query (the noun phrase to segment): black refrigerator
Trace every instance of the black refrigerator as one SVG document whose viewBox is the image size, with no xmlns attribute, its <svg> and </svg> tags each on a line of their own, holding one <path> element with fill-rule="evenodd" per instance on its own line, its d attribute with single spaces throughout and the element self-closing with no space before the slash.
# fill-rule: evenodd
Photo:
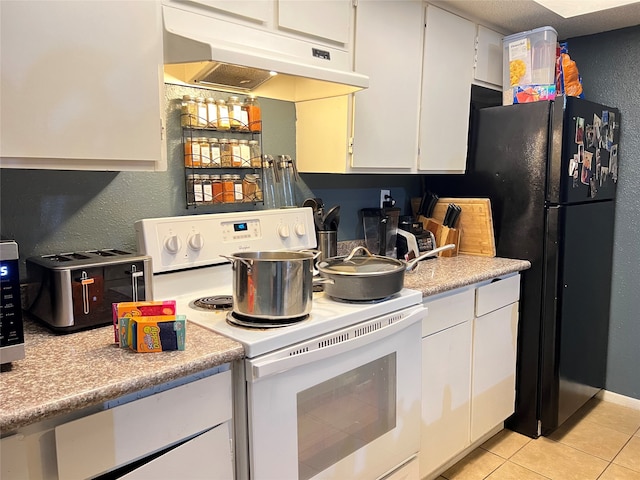
<svg viewBox="0 0 640 480">
<path fill-rule="evenodd" d="M 491 198 L 498 256 L 530 260 L 532 267 L 522 274 L 517 372 L 516 412 L 507 422 L 507 427 L 531 437 L 549 434 L 602 388 L 605 382 L 612 266 L 615 195 L 618 176 L 618 142 L 620 131 L 620 115 L 617 109 L 570 97 L 548 101 L 480 109 L 474 116 L 467 175 L 464 181 L 466 193 Z"/>
</svg>

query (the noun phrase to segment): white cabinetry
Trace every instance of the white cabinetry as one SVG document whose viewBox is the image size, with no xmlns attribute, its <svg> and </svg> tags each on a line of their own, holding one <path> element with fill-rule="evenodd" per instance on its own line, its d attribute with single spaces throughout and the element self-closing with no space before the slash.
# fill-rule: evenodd
<svg viewBox="0 0 640 480">
<path fill-rule="evenodd" d="M 471 347 L 472 323 L 474 312 L 474 290 L 470 288 L 463 291 L 459 290 L 428 299 L 424 303 L 428 310 L 428 316 L 423 320 L 422 343 L 422 417 L 420 463 L 420 479 L 432 472 L 469 445 L 469 437 L 471 385 Z"/>
<path fill-rule="evenodd" d="M 231 371 L 228 370 L 147 396 L 151 391 L 141 392 L 142 398 L 125 403 L 128 399 L 112 401 L 118 406 L 95 412 L 101 406 L 91 408 L 89 412 L 79 412 L 25 427 L 12 436 L 2 439 L 1 449 L 0 478 L 66 479 L 91 478 L 111 471 L 111 479 L 127 474 L 122 478 L 208 478 L 224 480 L 233 478 L 234 462 L 231 443 L 233 437 Z M 119 473 L 114 470 L 128 465 L 137 461 L 135 470 L 128 469 Z"/>
<path fill-rule="evenodd" d="M 469 110 L 475 51 L 476 25 L 470 21 L 431 5 L 426 6 L 426 25 L 424 47 L 424 68 L 422 80 L 422 93 L 420 127 L 420 145 L 419 170 L 446 173 L 464 173 L 466 166 L 467 142 L 469 119 Z"/>
<path fill-rule="evenodd" d="M 477 288 L 476 295 L 476 316 L 474 320 L 473 337 L 471 432 L 471 442 L 475 441 L 494 427 L 500 424 L 515 411 L 515 378 L 518 324 L 518 307 L 520 276 L 515 275 Z"/>
<path fill-rule="evenodd" d="M 476 58 L 474 64 L 474 83 L 490 88 L 502 91 L 503 77 L 503 35 L 478 24 L 476 46 Z"/>
<path fill-rule="evenodd" d="M 351 0 L 317 0 L 313 1 L 289 0 L 277 0 L 278 29 L 288 30 L 317 38 L 328 42 L 346 45 L 350 43 L 353 10 Z"/>
<path fill-rule="evenodd" d="M 424 7 L 421 1 L 415 0 L 390 1 L 386 0 L 358 0 L 355 35 L 354 70 L 369 77 L 369 88 L 353 95 L 296 104 L 297 158 L 299 170 L 305 172 L 332 173 L 409 173 L 415 170 L 417 154 L 420 86 L 422 63 L 422 48 Z"/>
<path fill-rule="evenodd" d="M 52 0 L 23 2 L 15 1 L 0 2 L 2 53 L 1 57 L 0 166 L 14 168 L 97 170 L 166 170 L 166 142 L 164 138 L 162 21 L 159 2 L 112 1 L 72 2 Z"/>
<path fill-rule="evenodd" d="M 520 274 L 514 274 L 424 299 L 424 304 L 428 309 L 428 317 L 423 321 L 422 340 L 422 414 L 420 462 L 420 478 L 432 478 L 454 463 L 465 453 L 482 442 L 513 413 L 515 402 L 515 382 Z"/>
</svg>

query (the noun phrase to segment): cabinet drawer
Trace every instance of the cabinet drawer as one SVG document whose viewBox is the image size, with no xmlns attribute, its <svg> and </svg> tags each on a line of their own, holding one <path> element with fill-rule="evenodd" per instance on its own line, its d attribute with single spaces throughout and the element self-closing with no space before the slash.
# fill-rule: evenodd
<svg viewBox="0 0 640 480">
<path fill-rule="evenodd" d="M 520 288 L 520 275 L 519 274 L 496 280 L 486 285 L 476 288 L 475 313 L 477 317 L 481 316 L 515 302 L 519 300 Z"/>
<path fill-rule="evenodd" d="M 227 371 L 67 423 L 55 428 L 55 436 L 59 478 L 70 479 L 93 477 L 129 463 L 232 418 L 231 372 Z"/>
<path fill-rule="evenodd" d="M 422 337 L 424 337 L 458 324 L 472 319 L 474 315 L 474 290 L 470 288 L 466 290 L 456 290 L 425 299 L 423 304 L 428 309 L 428 313 L 422 324 Z"/>
</svg>

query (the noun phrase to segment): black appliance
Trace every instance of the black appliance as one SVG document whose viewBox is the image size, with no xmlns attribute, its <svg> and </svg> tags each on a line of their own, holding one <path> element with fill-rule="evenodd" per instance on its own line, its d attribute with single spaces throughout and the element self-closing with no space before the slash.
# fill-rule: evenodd
<svg viewBox="0 0 640 480">
<path fill-rule="evenodd" d="M 24 335 L 19 276 L 19 256 L 17 243 L 13 241 L 0 241 L 0 364 L 4 366 L 25 357 Z"/>
<path fill-rule="evenodd" d="M 522 273 L 517 379 L 516 412 L 505 424 L 511 429 L 531 437 L 549 434 L 601 389 L 605 384 L 612 264 L 615 197 L 618 174 L 618 141 L 620 133 L 620 114 L 617 109 L 570 97 L 549 101 L 479 109 L 474 122 L 468 169 L 463 188 L 466 193 L 491 199 L 498 256 L 530 260 L 532 268 Z"/>
</svg>

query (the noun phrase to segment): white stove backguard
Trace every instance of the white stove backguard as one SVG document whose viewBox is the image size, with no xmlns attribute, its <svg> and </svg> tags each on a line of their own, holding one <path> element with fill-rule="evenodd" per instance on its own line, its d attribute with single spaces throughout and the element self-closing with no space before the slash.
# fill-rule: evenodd
<svg viewBox="0 0 640 480">
<path fill-rule="evenodd" d="M 170 272 L 223 263 L 228 261 L 220 255 L 231 255 L 238 252 L 248 251 L 299 250 L 315 248 L 317 244 L 312 209 L 308 207 L 297 208 L 197 215 L 144 219 L 136 222 L 135 227 L 139 252 L 152 257 L 153 274 Z"/>
</svg>

